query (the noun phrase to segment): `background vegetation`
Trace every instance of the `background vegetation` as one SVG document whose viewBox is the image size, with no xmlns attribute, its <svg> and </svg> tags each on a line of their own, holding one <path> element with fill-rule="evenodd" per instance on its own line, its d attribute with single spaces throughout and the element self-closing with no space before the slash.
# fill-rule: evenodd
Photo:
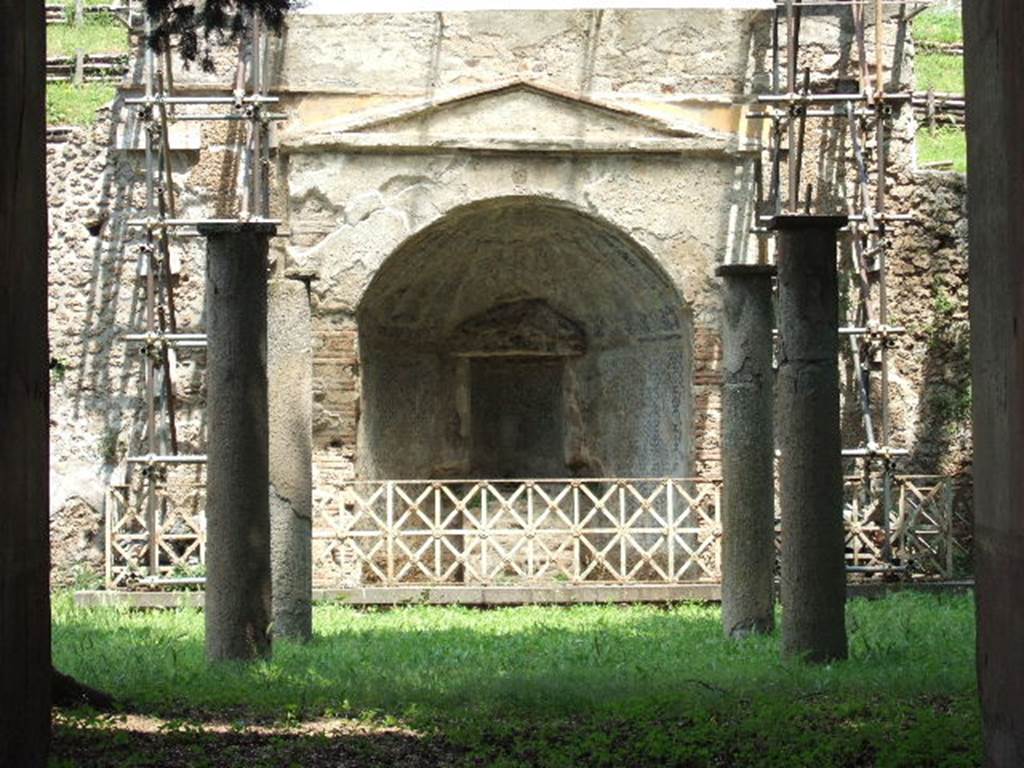
<svg viewBox="0 0 1024 768">
<path fill-rule="evenodd" d="M 964 90 L 963 56 L 941 51 L 941 46 L 962 44 L 963 38 L 961 15 L 959 11 L 934 8 L 921 13 L 914 21 L 914 36 L 919 46 L 915 64 L 917 90 L 933 90 L 937 92 L 962 94 Z M 960 128 L 946 126 L 933 131 L 923 128 L 917 134 L 919 164 L 951 162 L 953 170 L 966 173 L 966 140 L 964 131 Z"/>
<path fill-rule="evenodd" d="M 73 56 L 79 48 L 87 54 L 108 53 L 123 53 L 129 50 L 128 32 L 124 24 L 110 14 L 86 14 L 83 27 L 76 27 L 74 23 L 74 2 L 66 4 L 67 24 L 48 24 L 47 29 L 47 53 L 48 57 Z M 115 85 L 107 83 L 88 83 L 78 86 L 67 83 L 56 82 L 47 84 L 47 122 L 51 125 L 91 125 L 96 120 L 96 111 L 113 100 L 116 95 Z M 109 4 L 109 0 L 85 0 L 86 5 Z"/>
</svg>

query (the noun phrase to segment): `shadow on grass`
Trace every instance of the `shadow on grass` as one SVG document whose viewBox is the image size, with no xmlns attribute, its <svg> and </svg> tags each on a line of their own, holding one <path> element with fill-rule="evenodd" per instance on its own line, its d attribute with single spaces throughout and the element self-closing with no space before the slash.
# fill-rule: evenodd
<svg viewBox="0 0 1024 768">
<path fill-rule="evenodd" d="M 65 712 L 55 718 L 51 767 L 89 766 L 93 768 L 120 768 L 127 766 L 162 768 L 278 768 L 284 766 L 359 766 L 447 766 L 456 763 L 457 755 L 438 738 L 427 738 L 406 729 L 362 726 L 349 723 L 319 723 L 302 727 L 256 728 L 241 723 L 202 725 L 188 721 L 160 720 L 130 716 L 99 717 L 82 712 Z"/>
<path fill-rule="evenodd" d="M 968 766 L 977 754 L 978 734 L 973 671 L 973 612 L 971 598 L 904 595 L 873 603 L 856 601 L 847 609 L 853 658 L 841 664 L 823 667 L 780 661 L 777 635 L 730 643 L 722 637 L 718 609 L 705 606 L 530 608 L 484 611 L 461 608 L 410 607 L 392 611 L 359 611 L 336 605 L 317 609 L 315 641 L 307 645 L 278 643 L 272 661 L 207 667 L 203 657 L 202 615 L 192 610 L 143 613 L 116 610 L 86 611 L 60 602 L 55 611 L 55 660 L 85 682 L 110 690 L 138 712 L 200 724 L 211 718 L 278 724 L 327 717 L 352 718 L 374 731 L 397 723 L 415 733 L 419 747 L 439 750 L 430 760 L 453 754 L 469 765 L 631 765 L 868 766 L 885 750 L 884 766 Z M 394 735 L 382 736 L 382 750 Z"/>
</svg>

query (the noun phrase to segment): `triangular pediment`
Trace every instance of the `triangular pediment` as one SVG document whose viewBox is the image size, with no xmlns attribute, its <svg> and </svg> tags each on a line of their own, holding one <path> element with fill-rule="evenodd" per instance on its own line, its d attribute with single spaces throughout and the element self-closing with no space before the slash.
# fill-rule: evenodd
<svg viewBox="0 0 1024 768">
<path fill-rule="evenodd" d="M 349 146 L 367 148 L 447 148 L 549 151 L 644 151 L 727 150 L 735 147 L 735 137 L 667 121 L 617 104 L 604 103 L 537 84 L 519 81 L 458 94 L 444 99 L 408 102 L 390 108 L 345 117 L 282 139 L 285 149 L 297 150 Z"/>
</svg>

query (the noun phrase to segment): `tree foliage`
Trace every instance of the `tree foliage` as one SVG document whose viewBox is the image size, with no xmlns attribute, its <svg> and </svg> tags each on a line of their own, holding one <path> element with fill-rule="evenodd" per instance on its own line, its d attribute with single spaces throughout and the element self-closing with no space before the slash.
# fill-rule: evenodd
<svg viewBox="0 0 1024 768">
<path fill-rule="evenodd" d="M 169 49 L 174 41 L 181 57 L 187 63 L 198 63 L 204 71 L 213 71 L 214 65 L 211 48 L 214 44 L 237 39 L 244 34 L 252 17 L 259 17 L 267 29 L 280 33 L 287 12 L 297 5 L 297 0 L 146 0 L 145 7 L 152 24 L 148 44 L 159 54 Z"/>
</svg>

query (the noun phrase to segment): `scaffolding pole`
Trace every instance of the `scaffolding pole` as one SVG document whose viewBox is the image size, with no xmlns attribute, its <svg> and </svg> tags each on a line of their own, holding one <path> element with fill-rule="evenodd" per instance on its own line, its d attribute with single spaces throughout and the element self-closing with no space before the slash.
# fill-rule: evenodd
<svg viewBox="0 0 1024 768">
<path fill-rule="evenodd" d="M 145 511 L 148 579 L 153 580 L 167 575 L 161 552 L 161 531 L 167 520 L 167 497 L 160 492 L 169 466 L 204 465 L 207 457 L 201 453 L 182 453 L 178 438 L 174 371 L 178 349 L 205 349 L 207 337 L 201 331 L 179 330 L 175 300 L 175 270 L 172 255 L 182 230 L 210 223 L 269 222 L 269 122 L 285 118 L 266 109 L 280 100 L 267 94 L 265 72 L 265 35 L 258 14 L 248 18 L 250 32 L 239 44 L 239 70 L 230 96 L 175 94 L 171 44 L 158 57 L 150 44 L 154 24 L 143 6 L 137 12 L 143 16 L 143 96 L 125 98 L 125 105 L 136 110 L 144 136 L 145 216 L 129 220 L 128 225 L 145 231 L 140 249 L 139 270 L 145 297 L 142 330 L 122 336 L 125 343 L 136 344 L 143 363 L 144 429 L 144 453 L 127 457 L 127 464 L 140 469 Z M 245 122 L 249 130 L 243 154 L 243 185 L 238 218 L 180 217 L 174 182 L 170 126 L 177 121 L 223 121 Z M 226 112 L 208 113 L 178 112 L 179 107 L 227 107 Z"/>
<path fill-rule="evenodd" d="M 777 0 L 773 26 L 771 66 L 772 93 L 758 96 L 759 109 L 748 117 L 771 122 L 767 129 L 769 161 L 760 165 L 771 169 L 766 198 L 762 201 L 752 231 L 760 236 L 772 236 L 764 224 L 780 211 L 811 211 L 813 191 L 808 184 L 802 207 L 800 198 L 808 118 L 825 118 L 845 122 L 851 146 L 845 161 L 853 167 L 853 190 L 848 189 L 844 213 L 849 215 L 850 250 L 846 273 L 855 286 L 855 300 L 840 334 L 848 339 L 863 430 L 863 444 L 842 449 L 843 458 L 858 462 L 866 501 L 877 500 L 882 533 L 883 573 L 894 574 L 902 570 L 892 550 L 893 479 L 897 460 L 910 452 L 893 444 L 890 411 L 890 348 L 895 338 L 907 329 L 890 325 L 887 288 L 887 224 L 914 220 L 909 214 L 888 212 L 887 188 L 889 123 L 894 109 L 913 106 L 916 94 L 885 89 L 885 7 L 898 6 L 894 21 L 902 25 L 930 3 L 905 0 Z M 800 70 L 800 29 L 804 8 L 847 9 L 852 14 L 859 60 L 858 93 L 822 92 L 821 83 L 812 84 L 811 70 L 804 68 L 801 84 L 796 81 Z M 868 62 L 866 9 L 874 11 L 873 60 Z M 787 175 L 784 189 L 780 179 L 783 164 Z M 865 137 L 873 136 L 873 148 Z"/>
</svg>

